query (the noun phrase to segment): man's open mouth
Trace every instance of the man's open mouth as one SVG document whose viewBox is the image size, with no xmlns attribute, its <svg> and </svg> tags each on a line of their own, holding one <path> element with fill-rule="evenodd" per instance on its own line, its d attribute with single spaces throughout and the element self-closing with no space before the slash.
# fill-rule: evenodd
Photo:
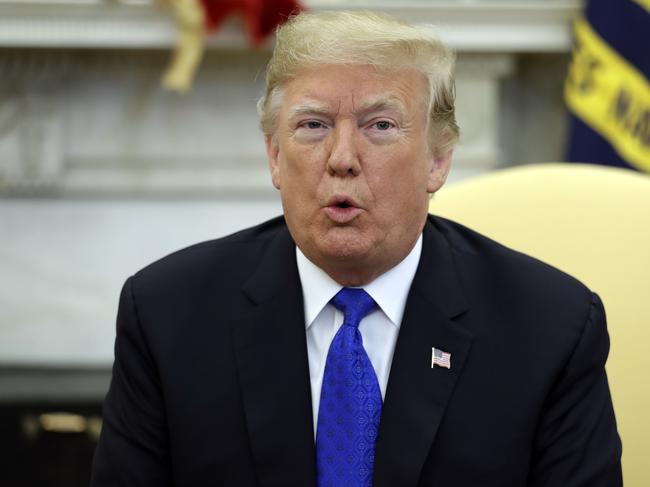
<svg viewBox="0 0 650 487">
<path fill-rule="evenodd" d="M 358 216 L 358 215 L 362 210 L 354 200 L 346 196 L 340 195 L 334 197 L 329 200 L 327 206 L 325 207 L 325 211 L 330 219 L 334 222 L 340 224 L 345 224 L 351 221 Z"/>
</svg>

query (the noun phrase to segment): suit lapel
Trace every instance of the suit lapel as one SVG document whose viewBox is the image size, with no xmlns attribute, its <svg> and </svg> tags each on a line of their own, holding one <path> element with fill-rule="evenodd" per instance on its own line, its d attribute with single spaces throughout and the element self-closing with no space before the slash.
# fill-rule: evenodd
<svg viewBox="0 0 650 487">
<path fill-rule="evenodd" d="M 416 486 L 423 466 L 431 448 L 455 385 L 461 373 L 471 345 L 472 335 L 452 320 L 466 310 L 467 306 L 454 265 L 451 249 L 442 235 L 428 222 L 425 227 L 422 256 L 409 295 L 392 363 L 383 410 L 377 446 L 374 479 L 374 487 L 391 487 L 397 485 L 404 487 Z M 451 369 L 437 367 L 431 368 L 432 346 L 451 354 Z"/>
<path fill-rule="evenodd" d="M 253 458 L 261 487 L 313 486 L 315 477 L 313 423 L 302 294 L 295 258 L 295 247 L 285 227 L 270 243 L 258 270 L 243 289 L 253 303 L 250 311 L 233 325 L 233 339 L 244 408 Z"/>
</svg>

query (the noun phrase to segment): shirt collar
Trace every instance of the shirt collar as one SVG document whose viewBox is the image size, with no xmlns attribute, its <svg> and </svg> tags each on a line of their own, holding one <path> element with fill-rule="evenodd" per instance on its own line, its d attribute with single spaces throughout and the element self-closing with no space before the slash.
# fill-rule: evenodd
<svg viewBox="0 0 650 487">
<path fill-rule="evenodd" d="M 399 327 L 401 323 L 410 287 L 416 272 L 422 249 L 422 235 L 420 235 L 410 253 L 398 264 L 362 288 L 371 296 L 393 324 Z M 342 287 L 325 272 L 309 260 L 296 245 L 296 255 L 297 265 L 302 286 L 306 329 L 310 326 L 322 310 Z"/>
</svg>

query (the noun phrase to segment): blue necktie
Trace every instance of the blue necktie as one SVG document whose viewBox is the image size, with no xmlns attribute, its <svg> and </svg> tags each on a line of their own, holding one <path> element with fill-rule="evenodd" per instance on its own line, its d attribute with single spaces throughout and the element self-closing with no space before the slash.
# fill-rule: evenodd
<svg viewBox="0 0 650 487">
<path fill-rule="evenodd" d="M 376 374 L 363 346 L 362 338 L 358 328 L 360 321 L 378 306 L 363 289 L 343 288 L 330 302 L 344 313 L 344 321 L 331 343 L 327 356 L 321 393 L 316 435 L 317 487 L 371 487 L 377 435 L 381 416 L 382 400 Z"/>
</svg>

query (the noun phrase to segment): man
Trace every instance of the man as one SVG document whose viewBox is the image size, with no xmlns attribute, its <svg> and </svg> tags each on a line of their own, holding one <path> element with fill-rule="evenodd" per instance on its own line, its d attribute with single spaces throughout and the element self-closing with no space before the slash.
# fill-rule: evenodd
<svg viewBox="0 0 650 487">
<path fill-rule="evenodd" d="M 429 197 L 444 184 L 458 132 L 453 107 L 452 54 L 429 32 L 380 15 L 341 12 L 298 15 L 279 30 L 275 51 L 267 69 L 267 92 L 259 104 L 273 183 L 280 191 L 285 216 L 215 241 L 192 246 L 152 264 L 128 280 L 121 295 L 112 384 L 104 405 L 104 425 L 94 464 L 93 486 L 351 486 L 612 487 L 621 485 L 620 447 L 604 367 L 609 345 L 601 301 L 577 281 L 541 263 L 503 247 L 455 223 L 427 215 Z"/>
</svg>

